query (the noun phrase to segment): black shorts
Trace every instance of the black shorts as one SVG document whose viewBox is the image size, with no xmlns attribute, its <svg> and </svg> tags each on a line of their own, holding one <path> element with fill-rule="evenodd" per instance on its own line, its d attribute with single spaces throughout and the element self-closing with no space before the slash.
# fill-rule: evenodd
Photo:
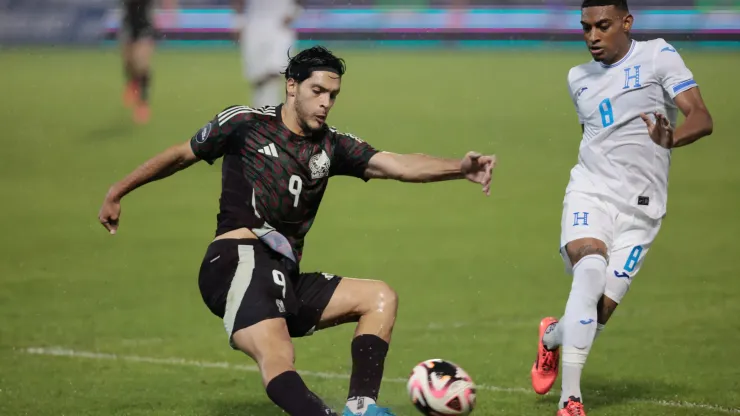
<svg viewBox="0 0 740 416">
<path fill-rule="evenodd" d="M 284 317 L 291 337 L 300 337 L 312 334 L 319 322 L 322 314 L 333 295 L 342 277 L 319 272 L 313 273 L 299 273 L 294 264 L 258 240 L 248 239 L 224 239 L 212 242 L 208 248 L 200 269 L 199 278 L 199 285 L 202 297 L 211 312 L 222 319 L 231 344 L 231 335 L 237 331 L 267 319 Z"/>
<path fill-rule="evenodd" d="M 124 3 L 120 34 L 123 41 L 132 42 L 144 38 L 154 38 L 156 33 L 152 17 L 152 1 L 129 1 Z"/>
</svg>

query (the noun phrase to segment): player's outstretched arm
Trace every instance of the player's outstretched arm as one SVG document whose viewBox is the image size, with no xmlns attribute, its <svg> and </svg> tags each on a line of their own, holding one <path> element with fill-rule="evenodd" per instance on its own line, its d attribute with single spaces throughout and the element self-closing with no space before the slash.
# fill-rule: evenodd
<svg viewBox="0 0 740 416">
<path fill-rule="evenodd" d="M 399 154 L 387 152 L 381 152 L 374 155 L 369 161 L 365 174 L 367 178 L 384 179 L 393 179 L 404 182 L 423 183 L 462 179 L 467 179 L 472 182 L 482 185 L 484 194 L 490 195 L 490 187 L 492 176 L 492 170 L 496 163 L 496 157 L 492 155 L 485 155 L 475 152 L 470 152 L 462 159 L 453 159 L 441 158 L 420 154 Z"/>
<path fill-rule="evenodd" d="M 171 147 L 152 158 L 140 166 L 120 181 L 111 186 L 100 210 L 98 218 L 102 225 L 113 235 L 117 232 L 121 209 L 120 202 L 123 197 L 137 188 L 147 183 L 162 179 L 190 166 L 199 160 L 194 154 L 189 141 Z"/>
</svg>

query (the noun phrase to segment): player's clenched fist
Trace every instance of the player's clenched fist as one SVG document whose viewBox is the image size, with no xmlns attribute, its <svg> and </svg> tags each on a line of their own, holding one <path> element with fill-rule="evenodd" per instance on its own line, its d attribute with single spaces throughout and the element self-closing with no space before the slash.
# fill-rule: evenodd
<svg viewBox="0 0 740 416">
<path fill-rule="evenodd" d="M 496 164 L 497 159 L 495 155 L 483 155 L 477 152 L 470 151 L 466 154 L 461 163 L 461 170 L 465 177 L 472 182 L 477 183 L 483 186 L 483 192 L 490 196 L 490 187 L 492 179 L 492 171 Z"/>
<path fill-rule="evenodd" d="M 107 194 L 106 197 L 100 209 L 98 217 L 101 224 L 112 234 L 116 234 L 118 228 L 121 209 L 120 200 L 112 198 Z"/>
</svg>

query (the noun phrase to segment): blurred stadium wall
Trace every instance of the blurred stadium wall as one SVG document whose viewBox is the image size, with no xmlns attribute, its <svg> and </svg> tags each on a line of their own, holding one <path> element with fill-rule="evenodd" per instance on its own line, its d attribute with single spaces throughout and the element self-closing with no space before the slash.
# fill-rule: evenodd
<svg viewBox="0 0 740 416">
<path fill-rule="evenodd" d="M 474 47 L 543 45 L 548 46 L 570 44 L 580 41 L 579 0 L 302 0 L 307 9 L 295 23 L 303 44 L 317 42 L 355 46 L 452 47 Z M 114 0 L 0 0 L 0 45 L 96 45 L 114 42 L 119 24 L 118 2 Z M 740 0 L 631 0 L 631 6 L 636 17 L 635 38 L 662 37 L 670 41 L 703 46 L 740 48 Z M 164 44 L 206 45 L 231 44 L 232 11 L 229 0 L 179 0 L 179 9 L 173 12 L 156 11 L 156 21 Z"/>
</svg>

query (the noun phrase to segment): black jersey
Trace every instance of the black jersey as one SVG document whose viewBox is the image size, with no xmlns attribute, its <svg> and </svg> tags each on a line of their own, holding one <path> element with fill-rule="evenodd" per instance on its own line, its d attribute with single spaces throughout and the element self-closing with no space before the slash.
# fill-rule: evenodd
<svg viewBox="0 0 740 416">
<path fill-rule="evenodd" d="M 282 105 L 254 109 L 244 106 L 229 106 L 202 128 L 191 140 L 192 149 L 196 156 L 211 164 L 222 156 L 222 191 L 220 199 L 220 211 L 217 217 L 217 235 L 239 228 L 247 227 L 275 250 L 299 263 L 301 257 L 305 238 L 313 223 L 330 177 L 338 175 L 352 176 L 366 180 L 365 173 L 369 159 L 379 151 L 353 135 L 341 133 L 327 126 L 309 137 L 295 135 L 284 124 L 281 117 Z"/>
<path fill-rule="evenodd" d="M 123 8 L 121 27 L 121 31 L 124 38 L 130 41 L 135 41 L 142 38 L 155 37 L 155 32 L 153 15 L 154 7 L 154 0 L 121 0 Z"/>
</svg>

